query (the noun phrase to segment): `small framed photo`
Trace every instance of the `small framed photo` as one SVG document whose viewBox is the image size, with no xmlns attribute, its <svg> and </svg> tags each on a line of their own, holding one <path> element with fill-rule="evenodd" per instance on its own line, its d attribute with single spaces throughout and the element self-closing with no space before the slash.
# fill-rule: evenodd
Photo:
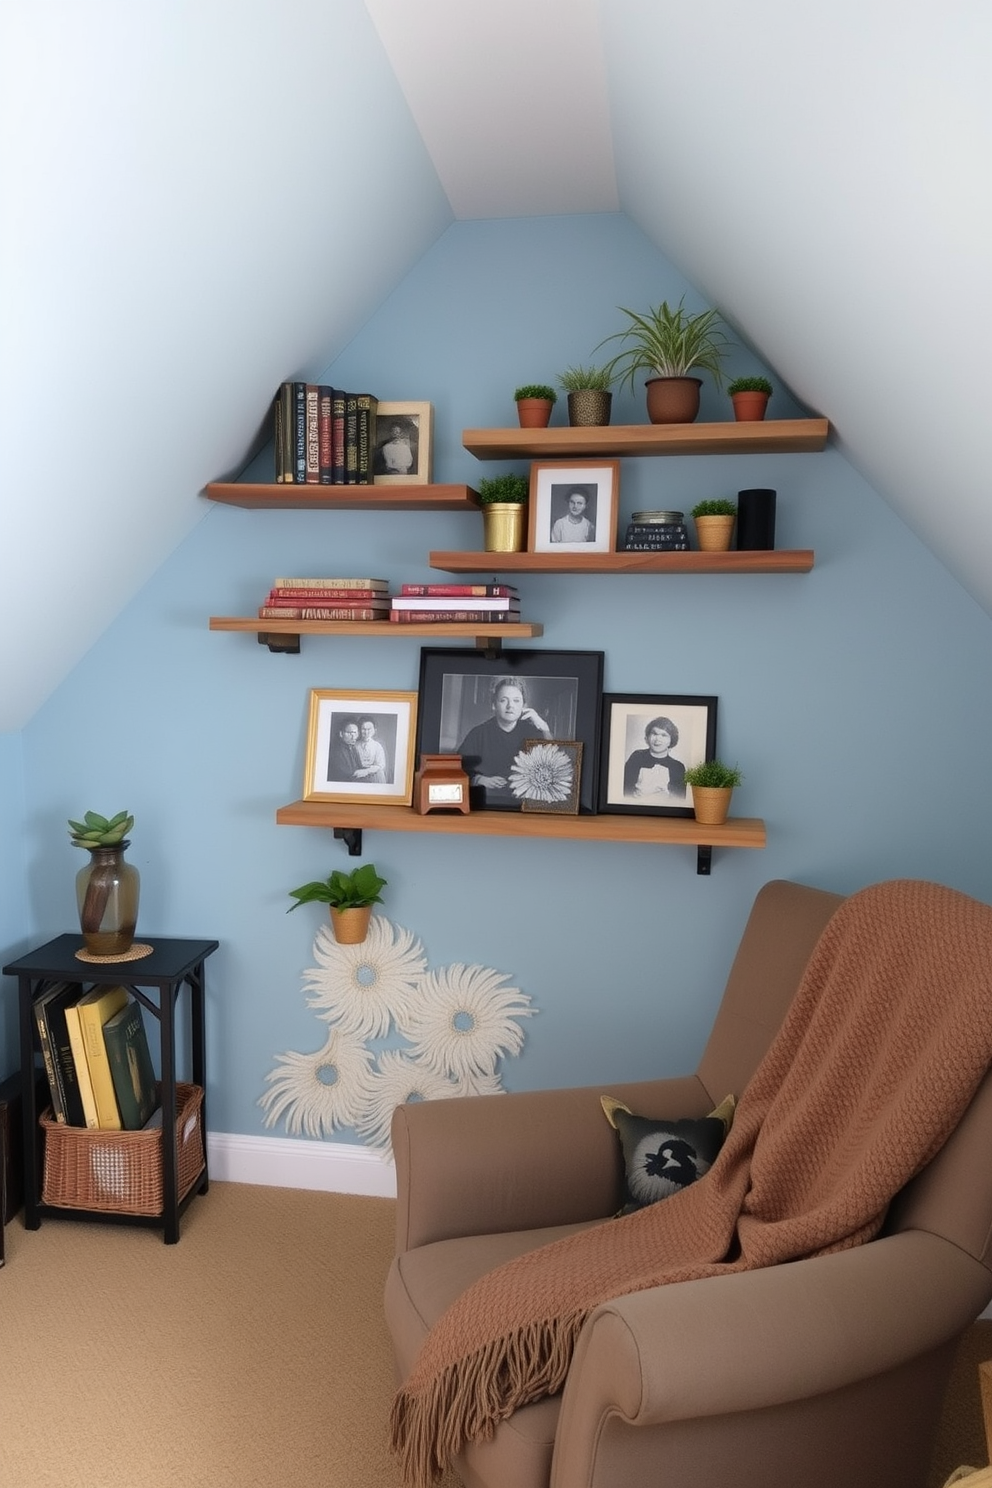
<svg viewBox="0 0 992 1488">
<path fill-rule="evenodd" d="M 304 800 L 351 803 L 366 801 L 409 806 L 412 802 L 415 739 L 418 697 L 414 692 L 312 689 L 310 693 L 304 788 Z"/>
<path fill-rule="evenodd" d="M 581 743 L 584 767 L 578 774 L 578 812 L 595 814 L 604 652 L 509 650 L 494 658 L 460 649 L 422 648 L 421 655 L 417 754 L 458 754 L 469 778 L 471 810 L 522 811 L 539 761 L 528 763 L 529 743 Z"/>
<path fill-rule="evenodd" d="M 553 554 L 606 553 L 615 552 L 619 504 L 619 459 L 582 462 L 532 463 L 530 473 L 528 551 Z"/>
<path fill-rule="evenodd" d="M 372 456 L 372 473 L 373 485 L 409 485 L 430 484 L 432 477 L 433 449 L 433 405 L 428 402 L 390 402 L 380 401 L 377 408 Z"/>
<path fill-rule="evenodd" d="M 520 808 L 524 812 L 578 815 L 582 753 L 583 747 L 581 741 L 551 739 L 546 741 L 527 740 L 511 772 L 511 782 L 524 791 Z"/>
<path fill-rule="evenodd" d="M 693 811 L 685 782 L 685 769 L 715 758 L 717 698 L 712 696 L 639 694 L 603 694 L 603 739 L 599 802 L 600 812 L 692 817 Z"/>
</svg>

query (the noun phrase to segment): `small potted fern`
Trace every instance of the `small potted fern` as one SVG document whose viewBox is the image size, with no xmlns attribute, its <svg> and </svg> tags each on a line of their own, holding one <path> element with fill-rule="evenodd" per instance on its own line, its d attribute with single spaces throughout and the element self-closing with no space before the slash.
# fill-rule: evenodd
<svg viewBox="0 0 992 1488">
<path fill-rule="evenodd" d="M 559 377 L 559 385 L 566 393 L 570 426 L 604 426 L 610 423 L 612 397 L 611 387 L 612 378 L 607 367 L 585 366 L 568 367 Z"/>
<path fill-rule="evenodd" d="M 743 775 L 737 766 L 729 766 L 715 758 L 685 769 L 685 784 L 692 789 L 692 802 L 695 819 L 704 825 L 721 825 L 727 820 L 733 789 L 742 783 Z"/>
<path fill-rule="evenodd" d="M 485 550 L 493 552 L 515 552 L 524 550 L 526 533 L 525 519 L 529 488 L 528 478 L 520 473 L 506 473 L 498 476 L 484 478 L 479 481 L 479 499 L 483 510 Z"/>
<path fill-rule="evenodd" d="M 334 936 L 341 944 L 359 944 L 367 938 L 373 905 L 382 902 L 381 890 L 388 882 L 378 874 L 374 864 L 361 864 L 349 874 L 335 869 L 325 880 L 312 881 L 289 892 L 290 896 L 297 901 L 289 907 L 288 913 L 305 903 L 317 902 L 328 903 Z"/>
<path fill-rule="evenodd" d="M 698 546 L 701 551 L 726 551 L 730 550 L 737 508 L 733 501 L 723 498 L 702 500 L 692 508 L 691 513 L 696 525 Z"/>
<path fill-rule="evenodd" d="M 547 427 L 557 396 L 556 390 L 551 385 L 535 384 L 526 384 L 517 388 L 514 393 L 520 427 Z"/>
<path fill-rule="evenodd" d="M 768 401 L 773 391 L 772 383 L 761 375 L 740 377 L 731 382 L 728 388 L 728 393 L 732 401 L 736 421 L 759 421 L 764 419 Z"/>
</svg>

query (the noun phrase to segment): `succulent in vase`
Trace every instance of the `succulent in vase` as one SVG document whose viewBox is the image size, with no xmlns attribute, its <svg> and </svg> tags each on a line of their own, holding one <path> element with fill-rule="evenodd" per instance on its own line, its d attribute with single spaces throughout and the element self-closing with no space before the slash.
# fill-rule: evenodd
<svg viewBox="0 0 992 1488">
<path fill-rule="evenodd" d="M 116 846 L 122 844 L 127 832 L 133 827 L 134 817 L 123 810 L 110 819 L 99 814 L 87 811 L 82 822 L 69 819 L 68 823 L 72 845 L 87 848 Z"/>
<path fill-rule="evenodd" d="M 76 895 L 81 929 L 87 952 L 95 956 L 119 956 L 128 951 L 134 941 L 140 888 L 140 876 L 137 869 L 123 859 L 123 850 L 128 846 L 127 835 L 134 823 L 134 816 L 123 810 L 109 818 L 88 810 L 81 821 L 68 819 L 71 844 L 89 850 L 91 859 L 76 875 Z"/>
</svg>

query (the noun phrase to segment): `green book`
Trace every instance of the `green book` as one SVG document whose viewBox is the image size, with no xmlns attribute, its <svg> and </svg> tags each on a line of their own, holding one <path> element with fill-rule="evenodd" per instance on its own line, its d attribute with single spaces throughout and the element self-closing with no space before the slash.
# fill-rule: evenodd
<svg viewBox="0 0 992 1488">
<path fill-rule="evenodd" d="M 103 1035 L 123 1130 L 137 1130 L 143 1127 L 159 1102 L 158 1089 L 153 1067 L 140 1003 L 131 999 L 103 1025 Z"/>
</svg>

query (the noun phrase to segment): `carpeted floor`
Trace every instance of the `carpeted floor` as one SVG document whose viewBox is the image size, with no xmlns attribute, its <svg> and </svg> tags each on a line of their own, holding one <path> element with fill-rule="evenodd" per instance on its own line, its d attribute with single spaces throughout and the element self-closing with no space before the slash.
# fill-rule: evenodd
<svg viewBox="0 0 992 1488">
<path fill-rule="evenodd" d="M 19 1216 L 5 1230 L 7 1266 L 0 1270 L 0 1488 L 274 1488 L 400 1488 L 399 1472 L 386 1444 L 393 1381 L 381 1297 L 393 1243 L 394 1200 L 217 1183 L 187 1211 L 179 1244 L 166 1247 L 157 1231 L 46 1219 L 38 1232 L 24 1232 Z M 992 1321 L 979 1321 L 962 1342 L 935 1453 L 929 1488 L 940 1488 L 955 1467 L 987 1464 L 977 1372 L 978 1360 L 992 1357 Z M 459 1488 L 452 1475 L 439 1488 Z"/>
</svg>

